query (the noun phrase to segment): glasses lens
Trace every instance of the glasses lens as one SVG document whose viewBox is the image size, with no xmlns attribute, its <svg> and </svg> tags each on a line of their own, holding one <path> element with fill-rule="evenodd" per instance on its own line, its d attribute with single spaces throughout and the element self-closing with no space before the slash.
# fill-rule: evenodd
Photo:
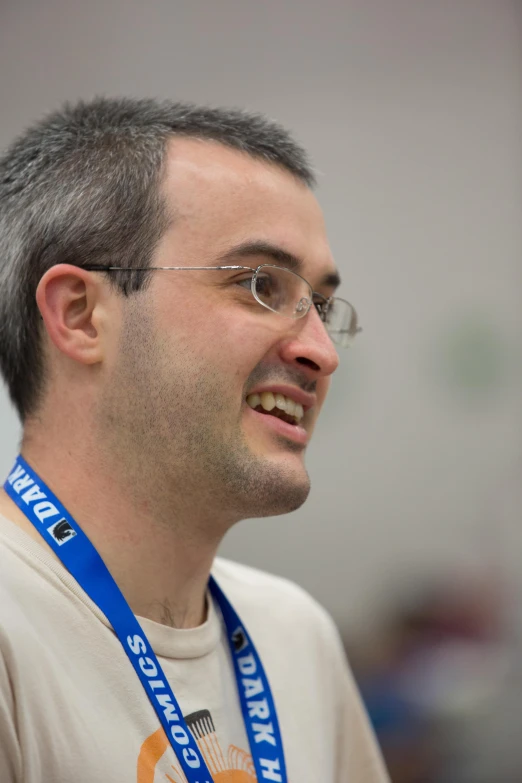
<svg viewBox="0 0 522 783">
<path fill-rule="evenodd" d="M 342 347 L 348 347 L 353 341 L 356 335 L 360 330 L 358 323 L 357 314 L 352 305 L 343 299 L 333 298 L 330 302 L 325 318 L 325 325 L 334 343 Z"/>
<path fill-rule="evenodd" d="M 312 289 L 305 280 L 293 272 L 284 268 L 270 265 L 263 265 L 258 268 L 254 280 L 254 295 L 261 304 L 273 311 L 290 318 L 299 318 L 305 316 L 310 307 L 312 298 Z"/>
</svg>

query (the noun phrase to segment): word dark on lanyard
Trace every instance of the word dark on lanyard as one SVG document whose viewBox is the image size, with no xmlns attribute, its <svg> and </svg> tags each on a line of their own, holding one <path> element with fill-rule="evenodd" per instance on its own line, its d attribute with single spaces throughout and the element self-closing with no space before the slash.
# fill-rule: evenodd
<svg viewBox="0 0 522 783">
<path fill-rule="evenodd" d="M 6 492 L 39 532 L 74 578 L 107 618 L 134 668 L 166 734 L 189 783 L 212 783 L 212 778 L 194 737 L 184 719 L 179 705 L 147 638 L 134 614 L 94 546 L 62 504 L 22 457 L 18 456 L 4 486 Z M 213 577 L 210 576 L 209 588 L 221 611 L 230 647 L 243 717 L 258 781 L 264 780 L 287 783 L 287 778 L 281 734 L 272 693 L 260 658 L 248 633 L 234 609 Z"/>
</svg>

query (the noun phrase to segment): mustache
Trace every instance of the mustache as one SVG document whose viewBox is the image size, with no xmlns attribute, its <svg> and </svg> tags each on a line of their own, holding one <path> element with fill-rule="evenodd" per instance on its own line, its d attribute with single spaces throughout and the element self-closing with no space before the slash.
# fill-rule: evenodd
<svg viewBox="0 0 522 783">
<path fill-rule="evenodd" d="M 303 391 L 311 394 L 316 392 L 317 382 L 312 380 L 296 368 L 278 368 L 274 367 L 258 366 L 252 372 L 246 382 L 244 391 L 246 395 L 249 388 L 259 384 L 275 384 L 279 383 L 293 385 L 298 387 Z"/>
</svg>

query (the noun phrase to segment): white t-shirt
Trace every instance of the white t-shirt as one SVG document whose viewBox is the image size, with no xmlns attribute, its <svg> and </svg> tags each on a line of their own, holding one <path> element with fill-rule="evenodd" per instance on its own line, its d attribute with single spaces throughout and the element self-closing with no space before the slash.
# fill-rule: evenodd
<svg viewBox="0 0 522 783">
<path fill-rule="evenodd" d="M 185 783 L 185 777 L 139 679 L 105 617 L 55 558 L 14 524 L 0 516 L 0 783 Z M 388 779 L 344 657 L 337 631 L 327 613 L 300 588 L 285 580 L 217 558 L 212 572 L 245 624 L 259 652 L 271 686 L 278 713 L 290 783 L 380 783 Z M 216 783 L 255 783 L 256 778 L 242 717 L 230 653 L 219 611 L 209 596 L 208 618 L 202 626 L 189 630 L 175 629 L 142 618 L 138 618 L 159 660 Z"/>
</svg>

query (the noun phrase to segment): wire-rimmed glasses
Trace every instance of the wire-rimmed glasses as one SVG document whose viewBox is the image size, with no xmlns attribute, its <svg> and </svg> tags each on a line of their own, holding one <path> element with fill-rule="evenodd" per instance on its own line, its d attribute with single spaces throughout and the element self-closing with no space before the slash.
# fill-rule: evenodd
<svg viewBox="0 0 522 783">
<path fill-rule="evenodd" d="M 357 333 L 361 331 L 355 308 L 347 301 L 338 297 L 326 297 L 312 289 L 311 285 L 301 275 L 287 268 L 269 264 L 262 264 L 256 268 L 234 265 L 202 267 L 157 267 L 135 268 L 94 265 L 83 266 L 85 270 L 106 272 L 123 271 L 133 272 L 162 271 L 177 271 L 244 270 L 252 273 L 251 278 L 245 278 L 243 282 L 250 282 L 251 293 L 259 304 L 277 314 L 292 319 L 298 319 L 306 316 L 313 304 L 316 309 L 325 327 L 333 342 L 341 347 L 348 347 L 353 341 Z"/>
</svg>

